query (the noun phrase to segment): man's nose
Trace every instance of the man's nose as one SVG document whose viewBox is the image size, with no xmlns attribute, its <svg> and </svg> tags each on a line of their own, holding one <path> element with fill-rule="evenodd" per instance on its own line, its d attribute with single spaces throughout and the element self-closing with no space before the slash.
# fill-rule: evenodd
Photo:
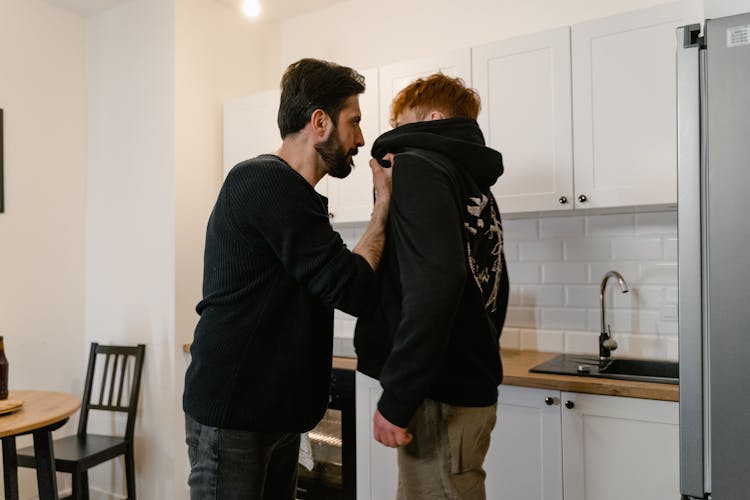
<svg viewBox="0 0 750 500">
<path fill-rule="evenodd" d="M 362 132 L 360 128 L 357 133 L 356 139 L 356 143 L 358 147 L 363 147 L 365 144 L 364 138 Z"/>
</svg>

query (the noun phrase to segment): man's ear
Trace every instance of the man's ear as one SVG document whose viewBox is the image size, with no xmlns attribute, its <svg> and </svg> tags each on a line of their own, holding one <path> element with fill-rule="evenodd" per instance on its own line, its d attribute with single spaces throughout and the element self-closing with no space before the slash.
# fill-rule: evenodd
<svg viewBox="0 0 750 500">
<path fill-rule="evenodd" d="M 440 111 L 438 110 L 432 110 L 428 115 L 425 121 L 436 120 L 440 120 L 445 119 L 445 115 Z"/>
<path fill-rule="evenodd" d="M 322 139 L 328 137 L 329 131 L 333 124 L 329 115 L 323 109 L 315 109 L 311 115 L 310 124 L 311 122 L 314 137 Z"/>
</svg>

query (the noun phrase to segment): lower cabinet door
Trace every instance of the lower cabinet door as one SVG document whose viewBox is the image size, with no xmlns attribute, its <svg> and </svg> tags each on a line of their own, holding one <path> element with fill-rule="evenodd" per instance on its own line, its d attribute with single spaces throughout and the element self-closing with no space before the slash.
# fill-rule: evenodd
<svg viewBox="0 0 750 500">
<path fill-rule="evenodd" d="M 517 387 L 501 385 L 499 389 L 498 418 L 492 435 L 490 448 L 485 461 L 487 500 L 519 499 L 526 500 L 562 500 L 562 468 L 560 404 L 560 391 Z"/>
<path fill-rule="evenodd" d="M 356 410 L 357 462 L 357 500 L 395 500 L 396 496 L 398 477 L 397 455 L 395 449 L 386 447 L 376 441 L 373 436 L 373 428 L 372 421 L 382 389 L 378 381 L 356 371 Z"/>
<path fill-rule="evenodd" d="M 561 397 L 564 480 L 564 496 L 566 500 L 594 500 L 679 499 L 679 458 L 678 403 L 663 401 L 563 392 Z"/>
</svg>

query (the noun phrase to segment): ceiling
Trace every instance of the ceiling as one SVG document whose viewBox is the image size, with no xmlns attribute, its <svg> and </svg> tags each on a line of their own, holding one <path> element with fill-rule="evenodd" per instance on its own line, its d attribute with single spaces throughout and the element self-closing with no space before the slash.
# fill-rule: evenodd
<svg viewBox="0 0 750 500">
<path fill-rule="evenodd" d="M 262 10 L 261 15 L 262 20 L 279 20 L 292 17 L 344 1 L 345 0 L 260 0 Z M 130 0 L 47 0 L 48 2 L 74 11 L 84 16 L 91 16 L 108 9 L 118 4 L 124 3 Z M 222 5 L 241 13 L 242 0 L 212 0 Z"/>
</svg>

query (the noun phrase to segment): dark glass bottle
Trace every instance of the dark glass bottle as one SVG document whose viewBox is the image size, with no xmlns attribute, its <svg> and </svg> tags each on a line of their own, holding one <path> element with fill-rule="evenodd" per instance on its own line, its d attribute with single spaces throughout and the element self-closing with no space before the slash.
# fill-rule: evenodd
<svg viewBox="0 0 750 500">
<path fill-rule="evenodd" d="M 7 399 L 8 395 L 8 362 L 5 354 L 3 337 L 0 335 L 0 399 Z"/>
</svg>

